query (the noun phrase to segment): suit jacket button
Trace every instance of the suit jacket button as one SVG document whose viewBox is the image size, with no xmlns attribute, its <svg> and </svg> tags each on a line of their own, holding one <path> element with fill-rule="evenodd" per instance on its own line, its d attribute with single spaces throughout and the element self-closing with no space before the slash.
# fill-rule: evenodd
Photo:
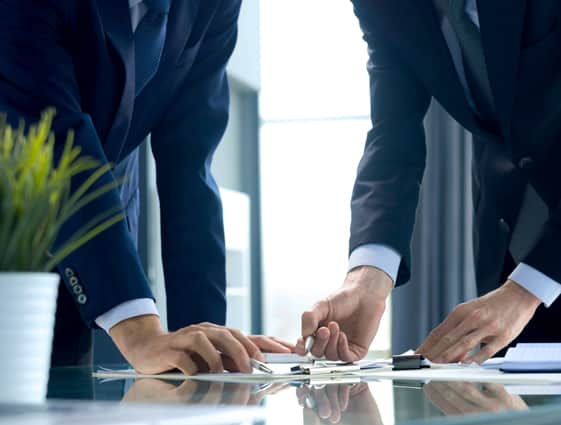
<svg viewBox="0 0 561 425">
<path fill-rule="evenodd" d="M 519 168 L 523 170 L 528 170 L 532 168 L 534 160 L 530 157 L 524 157 L 520 159 L 518 163 Z"/>
<path fill-rule="evenodd" d="M 507 233 L 511 232 L 510 231 L 510 227 L 508 223 L 502 217 L 499 221 L 499 228 L 502 232 Z"/>
<path fill-rule="evenodd" d="M 74 276 L 74 271 L 70 268 L 65 268 L 65 271 L 64 272 L 66 277 L 70 278 L 70 277 Z"/>
<path fill-rule="evenodd" d="M 82 305 L 86 303 L 87 301 L 87 299 L 86 295 L 82 293 L 77 296 L 77 302 Z"/>
</svg>

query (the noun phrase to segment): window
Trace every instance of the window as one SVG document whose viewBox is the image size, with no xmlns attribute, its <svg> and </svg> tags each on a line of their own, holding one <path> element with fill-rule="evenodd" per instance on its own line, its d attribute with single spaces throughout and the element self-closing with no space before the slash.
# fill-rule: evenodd
<svg viewBox="0 0 561 425">
<path fill-rule="evenodd" d="M 262 90 L 260 99 L 262 123 L 260 138 L 264 303 L 265 332 L 290 340 L 300 336 L 300 313 L 340 286 L 346 274 L 350 217 L 350 198 L 357 167 L 364 145 L 366 134 L 370 127 L 366 48 L 350 2 L 311 0 L 304 2 L 289 0 L 281 2 L 261 2 L 261 30 Z M 388 351 L 390 344 L 389 311 L 374 344 L 373 349 Z"/>
</svg>

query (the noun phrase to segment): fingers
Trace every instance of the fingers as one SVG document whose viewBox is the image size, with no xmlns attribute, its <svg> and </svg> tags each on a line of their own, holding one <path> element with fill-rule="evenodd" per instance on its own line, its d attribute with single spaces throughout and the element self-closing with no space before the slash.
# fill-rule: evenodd
<svg viewBox="0 0 561 425">
<path fill-rule="evenodd" d="M 326 348 L 330 338 L 330 332 L 329 328 L 325 327 L 320 327 L 317 331 L 315 335 L 315 341 L 310 351 L 313 356 L 320 358 L 324 356 L 325 348 Z"/>
<path fill-rule="evenodd" d="M 186 375 L 193 375 L 198 372 L 198 368 L 194 361 L 191 358 L 189 354 L 183 351 L 177 351 L 174 352 L 170 361 L 171 365 L 179 370 Z"/>
<path fill-rule="evenodd" d="M 282 341 L 278 339 L 261 335 L 255 335 L 249 337 L 254 344 L 263 352 L 280 353 L 291 353 L 294 349 L 294 345 L 289 344 Z"/>
<path fill-rule="evenodd" d="M 264 361 L 265 360 L 259 348 L 251 339 L 251 338 L 242 333 L 240 330 L 233 328 L 229 328 L 211 323 L 206 322 L 195 325 L 204 329 L 211 329 L 217 331 L 221 333 L 228 332 L 242 344 L 246 350 L 249 357 L 254 358 L 260 361 Z"/>
<path fill-rule="evenodd" d="M 196 364 L 189 354 L 189 352 L 198 354 L 203 361 L 208 365 L 209 372 L 216 373 L 223 372 L 224 368 L 220 355 L 216 349 L 216 345 L 210 340 L 205 332 L 197 328 L 190 327 L 180 331 L 174 336 L 175 345 L 177 352 L 176 356 L 180 361 L 185 363 L 185 357 L 189 358 L 191 363 Z M 200 371 L 197 366 L 195 373 Z"/>
<path fill-rule="evenodd" d="M 327 320 L 329 313 L 329 304 L 327 300 L 322 300 L 314 306 L 311 310 L 307 311 L 302 314 L 302 336 L 305 337 L 314 334 L 321 323 Z"/>
<path fill-rule="evenodd" d="M 341 419 L 341 408 L 338 389 L 339 385 L 328 385 L 326 388 L 327 397 L 330 403 L 331 410 L 331 414 L 329 417 L 329 421 L 332 423 L 338 423 Z"/>
<path fill-rule="evenodd" d="M 346 411 L 348 407 L 350 396 L 352 386 L 350 385 L 340 385 L 338 391 L 339 389 L 339 393 L 340 407 L 342 412 Z"/>
<path fill-rule="evenodd" d="M 341 331 L 340 332 L 338 347 L 338 351 L 340 360 L 347 362 L 356 361 L 360 358 L 353 352 L 351 350 L 349 346 L 348 339 L 345 332 Z"/>
<path fill-rule="evenodd" d="M 221 403 L 223 392 L 224 394 L 224 383 L 220 382 L 211 382 L 207 392 L 203 396 L 197 403 L 205 405 L 216 405 Z"/>
<path fill-rule="evenodd" d="M 462 361 L 470 351 L 477 347 L 480 342 L 488 336 L 488 329 L 486 328 L 470 330 L 474 325 L 461 325 L 449 335 L 433 350 L 427 354 L 427 358 L 439 363 L 447 363 Z M 446 347 L 445 343 L 450 345 Z"/>
<path fill-rule="evenodd" d="M 437 352 L 436 347 L 441 351 L 443 347 L 447 347 L 456 341 L 453 336 L 450 336 L 451 332 L 461 323 L 462 323 L 465 317 L 465 305 L 460 305 L 454 309 L 450 315 L 438 326 L 432 331 L 424 342 L 417 350 L 417 352 L 432 360 Z"/>
<path fill-rule="evenodd" d="M 304 338 L 300 337 L 301 338 L 298 338 L 295 348 L 295 353 L 302 356 L 307 354 L 305 348 L 305 342 Z"/>
<path fill-rule="evenodd" d="M 224 328 L 207 328 L 205 331 L 208 338 L 216 348 L 222 352 L 222 354 L 228 357 L 233 361 L 235 366 L 226 370 L 237 371 L 245 373 L 251 373 L 252 369 L 250 362 L 250 357 L 245 346 L 236 338 L 233 335 L 230 331 Z"/>
<path fill-rule="evenodd" d="M 276 337 L 270 337 L 271 339 L 289 349 L 291 353 L 295 351 L 295 345 L 289 342 L 288 342 Z"/>
<path fill-rule="evenodd" d="M 261 351 L 259 346 L 252 341 L 249 337 L 245 335 L 240 331 L 236 329 L 232 329 L 228 328 L 230 332 L 245 348 L 250 358 L 256 359 L 260 361 L 266 361 Z"/>
<path fill-rule="evenodd" d="M 476 353 L 474 355 L 468 356 L 462 361 L 465 363 L 469 363 L 474 362 L 480 364 L 492 357 L 495 354 L 507 344 L 498 339 L 490 339 L 488 344 L 486 344 Z"/>
<path fill-rule="evenodd" d="M 329 360 L 339 360 L 338 345 L 339 336 L 340 332 L 339 325 L 335 322 L 331 322 L 327 325 L 330 332 L 330 336 L 325 349 L 325 357 Z"/>
<path fill-rule="evenodd" d="M 319 389 L 313 388 L 311 394 L 314 400 L 317 405 L 317 412 L 320 418 L 327 419 L 331 416 L 332 412 L 332 407 L 329 399 L 326 393 L 325 388 L 321 388 Z"/>
</svg>

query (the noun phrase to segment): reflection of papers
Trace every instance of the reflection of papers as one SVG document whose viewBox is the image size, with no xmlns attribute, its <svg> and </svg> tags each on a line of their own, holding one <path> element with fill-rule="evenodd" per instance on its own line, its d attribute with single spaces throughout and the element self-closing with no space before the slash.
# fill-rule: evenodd
<svg viewBox="0 0 561 425">
<path fill-rule="evenodd" d="M 516 395 L 561 395 L 561 385 L 557 384 L 547 385 L 526 385 L 513 384 L 509 385 L 505 385 L 505 389 L 509 394 Z"/>
</svg>

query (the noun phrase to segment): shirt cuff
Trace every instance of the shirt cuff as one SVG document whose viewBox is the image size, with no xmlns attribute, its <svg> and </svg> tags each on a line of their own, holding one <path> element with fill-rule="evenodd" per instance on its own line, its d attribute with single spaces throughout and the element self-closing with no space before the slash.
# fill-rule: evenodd
<svg viewBox="0 0 561 425">
<path fill-rule="evenodd" d="M 520 263 L 510 275 L 509 279 L 515 282 L 530 292 L 542 301 L 546 307 L 549 307 L 557 298 L 561 293 L 561 284 L 534 268 L 524 263 Z"/>
<path fill-rule="evenodd" d="M 98 317 L 95 321 L 97 325 L 108 333 L 111 328 L 120 322 L 130 318 L 145 315 L 155 315 L 159 316 L 155 303 L 151 298 L 138 298 L 140 299 L 135 299 L 124 302 L 114 307 L 105 313 Z"/>
<path fill-rule="evenodd" d="M 401 255 L 396 251 L 388 246 L 380 244 L 366 244 L 360 246 L 353 250 L 349 258 L 349 271 L 359 266 L 369 266 L 378 268 L 388 274 L 394 283 L 395 284 L 401 260 Z"/>
</svg>

